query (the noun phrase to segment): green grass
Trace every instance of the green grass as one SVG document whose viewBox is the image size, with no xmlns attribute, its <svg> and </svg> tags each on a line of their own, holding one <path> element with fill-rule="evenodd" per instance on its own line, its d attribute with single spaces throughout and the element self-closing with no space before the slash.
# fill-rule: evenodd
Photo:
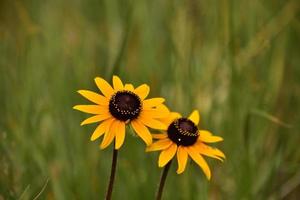
<svg viewBox="0 0 300 200">
<path fill-rule="evenodd" d="M 79 89 L 96 89 L 93 78 L 100 75 L 110 81 L 112 74 L 117 74 L 124 80 L 135 84 L 148 83 L 151 87 L 151 96 L 165 96 L 169 107 L 186 115 L 196 108 L 201 112 L 201 127 L 223 137 L 225 141 L 217 145 L 228 156 L 224 163 L 208 159 L 213 173 L 212 181 L 208 182 L 202 172 L 194 163 L 190 162 L 186 171 L 180 176 L 176 174 L 176 164 L 171 167 L 164 194 L 164 199 L 295 199 L 300 196 L 300 147 L 300 66 L 300 33 L 299 2 L 295 0 L 284 1 L 260 0 L 164 1 L 129 0 L 47 1 L 27 0 L 21 1 L 0 1 L 0 199 L 32 199 L 42 192 L 38 199 L 103 199 L 109 176 L 112 148 L 100 151 L 98 147 L 100 140 L 91 143 L 89 139 L 95 125 L 80 127 L 80 122 L 87 116 L 71 109 L 74 105 L 86 102 L 75 92 Z M 128 134 L 124 146 L 121 150 L 113 199 L 153 199 L 161 171 L 157 166 L 158 153 L 144 154 L 145 145 L 138 139 Z"/>
</svg>

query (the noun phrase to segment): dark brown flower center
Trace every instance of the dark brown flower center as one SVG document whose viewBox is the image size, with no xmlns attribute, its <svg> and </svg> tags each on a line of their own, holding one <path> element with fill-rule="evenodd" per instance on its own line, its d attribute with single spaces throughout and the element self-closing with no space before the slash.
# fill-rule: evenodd
<svg viewBox="0 0 300 200">
<path fill-rule="evenodd" d="M 137 118 L 140 113 L 142 107 L 142 103 L 139 97 L 134 93 L 130 91 L 117 91 L 111 98 L 109 102 L 109 110 L 112 115 L 117 119 L 123 121 L 131 120 Z"/>
<path fill-rule="evenodd" d="M 170 124 L 167 131 L 168 135 L 169 138 L 178 145 L 189 146 L 193 145 L 197 140 L 198 136 L 199 135 L 197 126 L 190 120 L 186 118 L 180 118 L 178 119 L 177 119 Z"/>
</svg>

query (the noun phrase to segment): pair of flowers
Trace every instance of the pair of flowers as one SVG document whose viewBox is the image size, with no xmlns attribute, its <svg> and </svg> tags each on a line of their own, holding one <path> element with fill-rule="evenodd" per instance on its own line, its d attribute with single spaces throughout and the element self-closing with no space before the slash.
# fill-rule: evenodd
<svg viewBox="0 0 300 200">
<path fill-rule="evenodd" d="M 126 134 L 126 125 L 131 125 L 136 134 L 145 142 L 147 146 L 146 151 L 161 151 L 158 161 L 159 167 L 163 167 L 169 163 L 176 154 L 177 156 L 178 165 L 177 174 L 184 172 L 189 157 L 199 165 L 208 179 L 212 178 L 209 167 L 204 159 L 202 155 L 218 159 L 222 161 L 226 156 L 218 149 L 208 146 L 207 143 L 213 143 L 222 141 L 222 137 L 214 136 L 209 131 L 197 129 L 200 119 L 199 113 L 196 109 L 187 118 L 182 116 L 176 112 L 170 112 L 168 108 L 164 105 L 165 98 L 154 98 L 146 99 L 150 91 L 149 85 L 143 84 L 136 88 L 131 84 L 123 84 L 118 76 L 113 76 L 112 86 L 106 81 L 100 77 L 95 78 L 95 83 L 103 95 L 87 90 L 78 90 L 80 94 L 96 105 L 75 105 L 74 109 L 87 113 L 96 115 L 83 121 L 81 125 L 101 122 L 92 134 L 91 139 L 93 141 L 104 135 L 100 147 L 102 149 L 106 148 L 115 140 L 114 147 L 116 151 L 121 148 L 124 142 Z M 161 133 L 152 134 L 148 128 L 160 130 Z M 153 139 L 158 140 L 153 143 Z"/>
</svg>

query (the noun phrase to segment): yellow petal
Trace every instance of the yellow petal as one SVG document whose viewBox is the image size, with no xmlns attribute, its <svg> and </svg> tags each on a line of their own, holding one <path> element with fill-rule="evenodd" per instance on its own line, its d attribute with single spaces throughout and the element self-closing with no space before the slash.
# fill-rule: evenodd
<svg viewBox="0 0 300 200">
<path fill-rule="evenodd" d="M 204 130 L 200 130 L 199 132 L 199 136 L 198 140 L 203 141 L 201 142 L 212 143 L 223 141 L 223 138 L 218 136 L 213 136 L 212 133 L 211 133 L 208 131 Z"/>
<path fill-rule="evenodd" d="M 164 139 L 163 139 L 151 144 L 151 145 L 146 148 L 146 152 L 154 151 L 163 150 L 161 149 L 166 149 L 173 143 L 170 139 L 166 138 Z"/>
<path fill-rule="evenodd" d="M 163 104 L 161 104 L 156 107 L 151 110 L 154 110 L 161 113 L 161 116 L 167 117 L 168 116 L 170 112 L 167 106 Z M 161 118 L 160 116 L 159 118 Z"/>
<path fill-rule="evenodd" d="M 141 100 L 144 100 L 148 95 L 150 91 L 150 87 L 146 84 L 142 84 L 142 85 L 138 87 L 134 90 L 134 94 L 135 93 L 139 96 Z"/>
<path fill-rule="evenodd" d="M 102 149 L 103 149 L 110 145 L 112 142 L 115 136 L 116 130 L 116 129 L 118 122 L 117 120 L 114 120 L 109 127 L 108 125 L 106 131 L 105 129 L 105 134 L 101 144 L 100 147 Z"/>
<path fill-rule="evenodd" d="M 168 126 L 176 119 L 181 118 L 181 115 L 179 113 L 175 112 L 170 112 L 168 116 L 164 118 L 160 118 L 159 120 Z"/>
<path fill-rule="evenodd" d="M 209 167 L 207 163 L 204 159 L 197 151 L 193 146 L 191 146 L 187 148 L 188 153 L 193 160 L 201 167 L 208 180 L 210 180 L 211 176 L 211 172 Z"/>
<path fill-rule="evenodd" d="M 167 107 L 164 105 L 162 104 L 160 105 L 155 108 L 147 109 L 143 109 L 141 114 L 142 114 L 148 117 L 155 118 L 163 118 L 168 116 L 170 112 L 169 111 Z"/>
<path fill-rule="evenodd" d="M 109 127 L 114 120 L 114 118 L 111 118 L 107 120 L 102 123 L 96 128 L 91 137 L 90 140 L 93 141 L 95 140 L 104 134 L 107 128 L 108 127 Z"/>
<path fill-rule="evenodd" d="M 106 112 L 108 109 L 108 107 L 106 107 L 98 105 L 77 105 L 72 108 L 86 113 L 93 114 L 99 114 L 106 113 Z"/>
<path fill-rule="evenodd" d="M 167 106 L 163 104 L 161 104 L 157 106 L 156 109 L 157 110 L 163 111 L 168 113 L 169 115 L 170 112 Z"/>
<path fill-rule="evenodd" d="M 190 115 L 188 118 L 189 119 L 195 123 L 197 125 L 198 125 L 200 117 L 199 114 L 198 110 L 194 110 Z"/>
<path fill-rule="evenodd" d="M 123 90 L 123 84 L 119 77 L 115 75 L 113 77 L 113 86 L 116 92 L 117 91 Z"/>
<path fill-rule="evenodd" d="M 165 100 L 164 98 L 150 98 L 152 99 L 147 99 L 143 101 L 143 106 L 146 108 L 151 108 L 159 105 L 163 103 Z"/>
<path fill-rule="evenodd" d="M 163 139 L 168 137 L 169 136 L 165 133 L 160 133 L 162 134 L 152 134 L 152 137 L 155 139 Z"/>
<path fill-rule="evenodd" d="M 81 123 L 81 127 L 83 125 L 94 123 L 97 122 L 102 121 L 111 117 L 112 116 L 108 113 L 103 115 L 98 115 L 88 118 Z"/>
<path fill-rule="evenodd" d="M 125 84 L 124 89 L 125 90 L 132 91 L 133 93 L 134 89 L 134 88 L 132 84 Z"/>
<path fill-rule="evenodd" d="M 160 112 L 156 110 L 142 110 L 143 113 L 149 117 L 154 118 L 160 118 L 167 117 L 165 116 L 169 113 L 161 112 Z"/>
<path fill-rule="evenodd" d="M 119 149 L 123 144 L 125 139 L 125 123 L 120 121 L 119 120 L 116 134 L 115 145 L 115 149 Z"/>
<path fill-rule="evenodd" d="M 148 117 L 145 115 L 141 114 L 140 118 L 139 119 L 143 124 L 151 128 L 155 129 L 166 130 L 167 128 L 167 126 L 163 123 L 157 120 L 150 117 Z"/>
<path fill-rule="evenodd" d="M 104 95 L 108 98 L 110 98 L 114 93 L 114 91 L 110 84 L 105 80 L 99 77 L 95 78 L 95 81 L 97 86 Z"/>
<path fill-rule="evenodd" d="M 85 97 L 87 99 L 97 104 L 102 105 L 108 105 L 109 103 L 108 99 L 105 97 L 101 95 L 91 91 L 87 90 L 78 90 L 78 93 Z"/>
<path fill-rule="evenodd" d="M 177 149 L 177 145 L 173 143 L 172 142 L 171 146 L 170 146 L 166 149 L 161 152 L 159 158 L 159 167 L 163 167 L 164 166 L 173 158 L 176 153 Z"/>
<path fill-rule="evenodd" d="M 186 150 L 185 151 L 185 147 L 181 146 L 179 146 L 177 152 L 177 157 L 178 165 L 177 174 L 181 174 L 185 170 L 188 158 L 188 154 Z"/>
<path fill-rule="evenodd" d="M 225 158 L 225 156 L 223 152 L 216 148 L 211 147 L 200 142 L 198 142 L 197 146 L 197 150 L 198 150 L 200 154 L 210 157 L 217 159 L 221 161 Z"/>
<path fill-rule="evenodd" d="M 145 105 L 143 109 L 146 110 L 159 110 L 165 112 L 169 114 L 170 112 L 167 106 L 163 104 L 160 104 L 154 107 L 145 107 Z M 148 100 L 144 100 L 143 102 L 147 101 Z"/>
<path fill-rule="evenodd" d="M 148 147 L 151 143 L 152 145 L 152 136 L 149 131 L 148 128 L 141 123 L 137 120 L 133 120 L 131 123 L 132 126 L 135 131 L 140 138 L 141 136 L 141 138 L 146 144 Z"/>
</svg>

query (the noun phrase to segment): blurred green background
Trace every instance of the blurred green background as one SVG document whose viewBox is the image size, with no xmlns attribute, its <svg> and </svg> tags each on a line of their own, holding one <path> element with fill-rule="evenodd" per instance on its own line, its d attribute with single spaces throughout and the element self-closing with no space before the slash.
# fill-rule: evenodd
<svg viewBox="0 0 300 200">
<path fill-rule="evenodd" d="M 175 174 L 177 164 L 173 164 L 165 186 L 164 199 L 299 199 L 300 193 L 300 65 L 300 22 L 299 1 L 251 0 L 215 0 L 207 1 L 185 0 L 166 1 L 128 0 L 124 1 L 110 0 L 53 0 L 49 1 L 27 0 L 5 0 L 0 3 L 0 199 L 103 199 L 109 176 L 112 152 L 111 147 L 103 151 L 98 150 L 100 141 L 90 142 L 89 138 L 96 125 L 80 127 L 80 122 L 88 116 L 71 109 L 75 105 L 87 102 L 75 92 L 79 89 L 97 90 L 93 78 L 100 75 L 110 81 L 113 74 L 117 74 L 126 82 L 131 82 L 135 84 L 148 83 L 151 87 L 151 97 L 164 96 L 170 108 L 188 115 L 195 107 L 201 112 L 201 128 L 210 130 L 215 134 L 224 137 L 224 142 L 216 145 L 226 153 L 228 159 L 223 163 L 208 158 L 213 174 L 212 180 L 208 182 L 199 168 L 192 161 L 183 175 Z M 153 199 L 161 172 L 157 165 L 158 153 L 144 154 L 145 145 L 138 139 L 129 134 L 120 153 L 113 199 Z"/>
</svg>

